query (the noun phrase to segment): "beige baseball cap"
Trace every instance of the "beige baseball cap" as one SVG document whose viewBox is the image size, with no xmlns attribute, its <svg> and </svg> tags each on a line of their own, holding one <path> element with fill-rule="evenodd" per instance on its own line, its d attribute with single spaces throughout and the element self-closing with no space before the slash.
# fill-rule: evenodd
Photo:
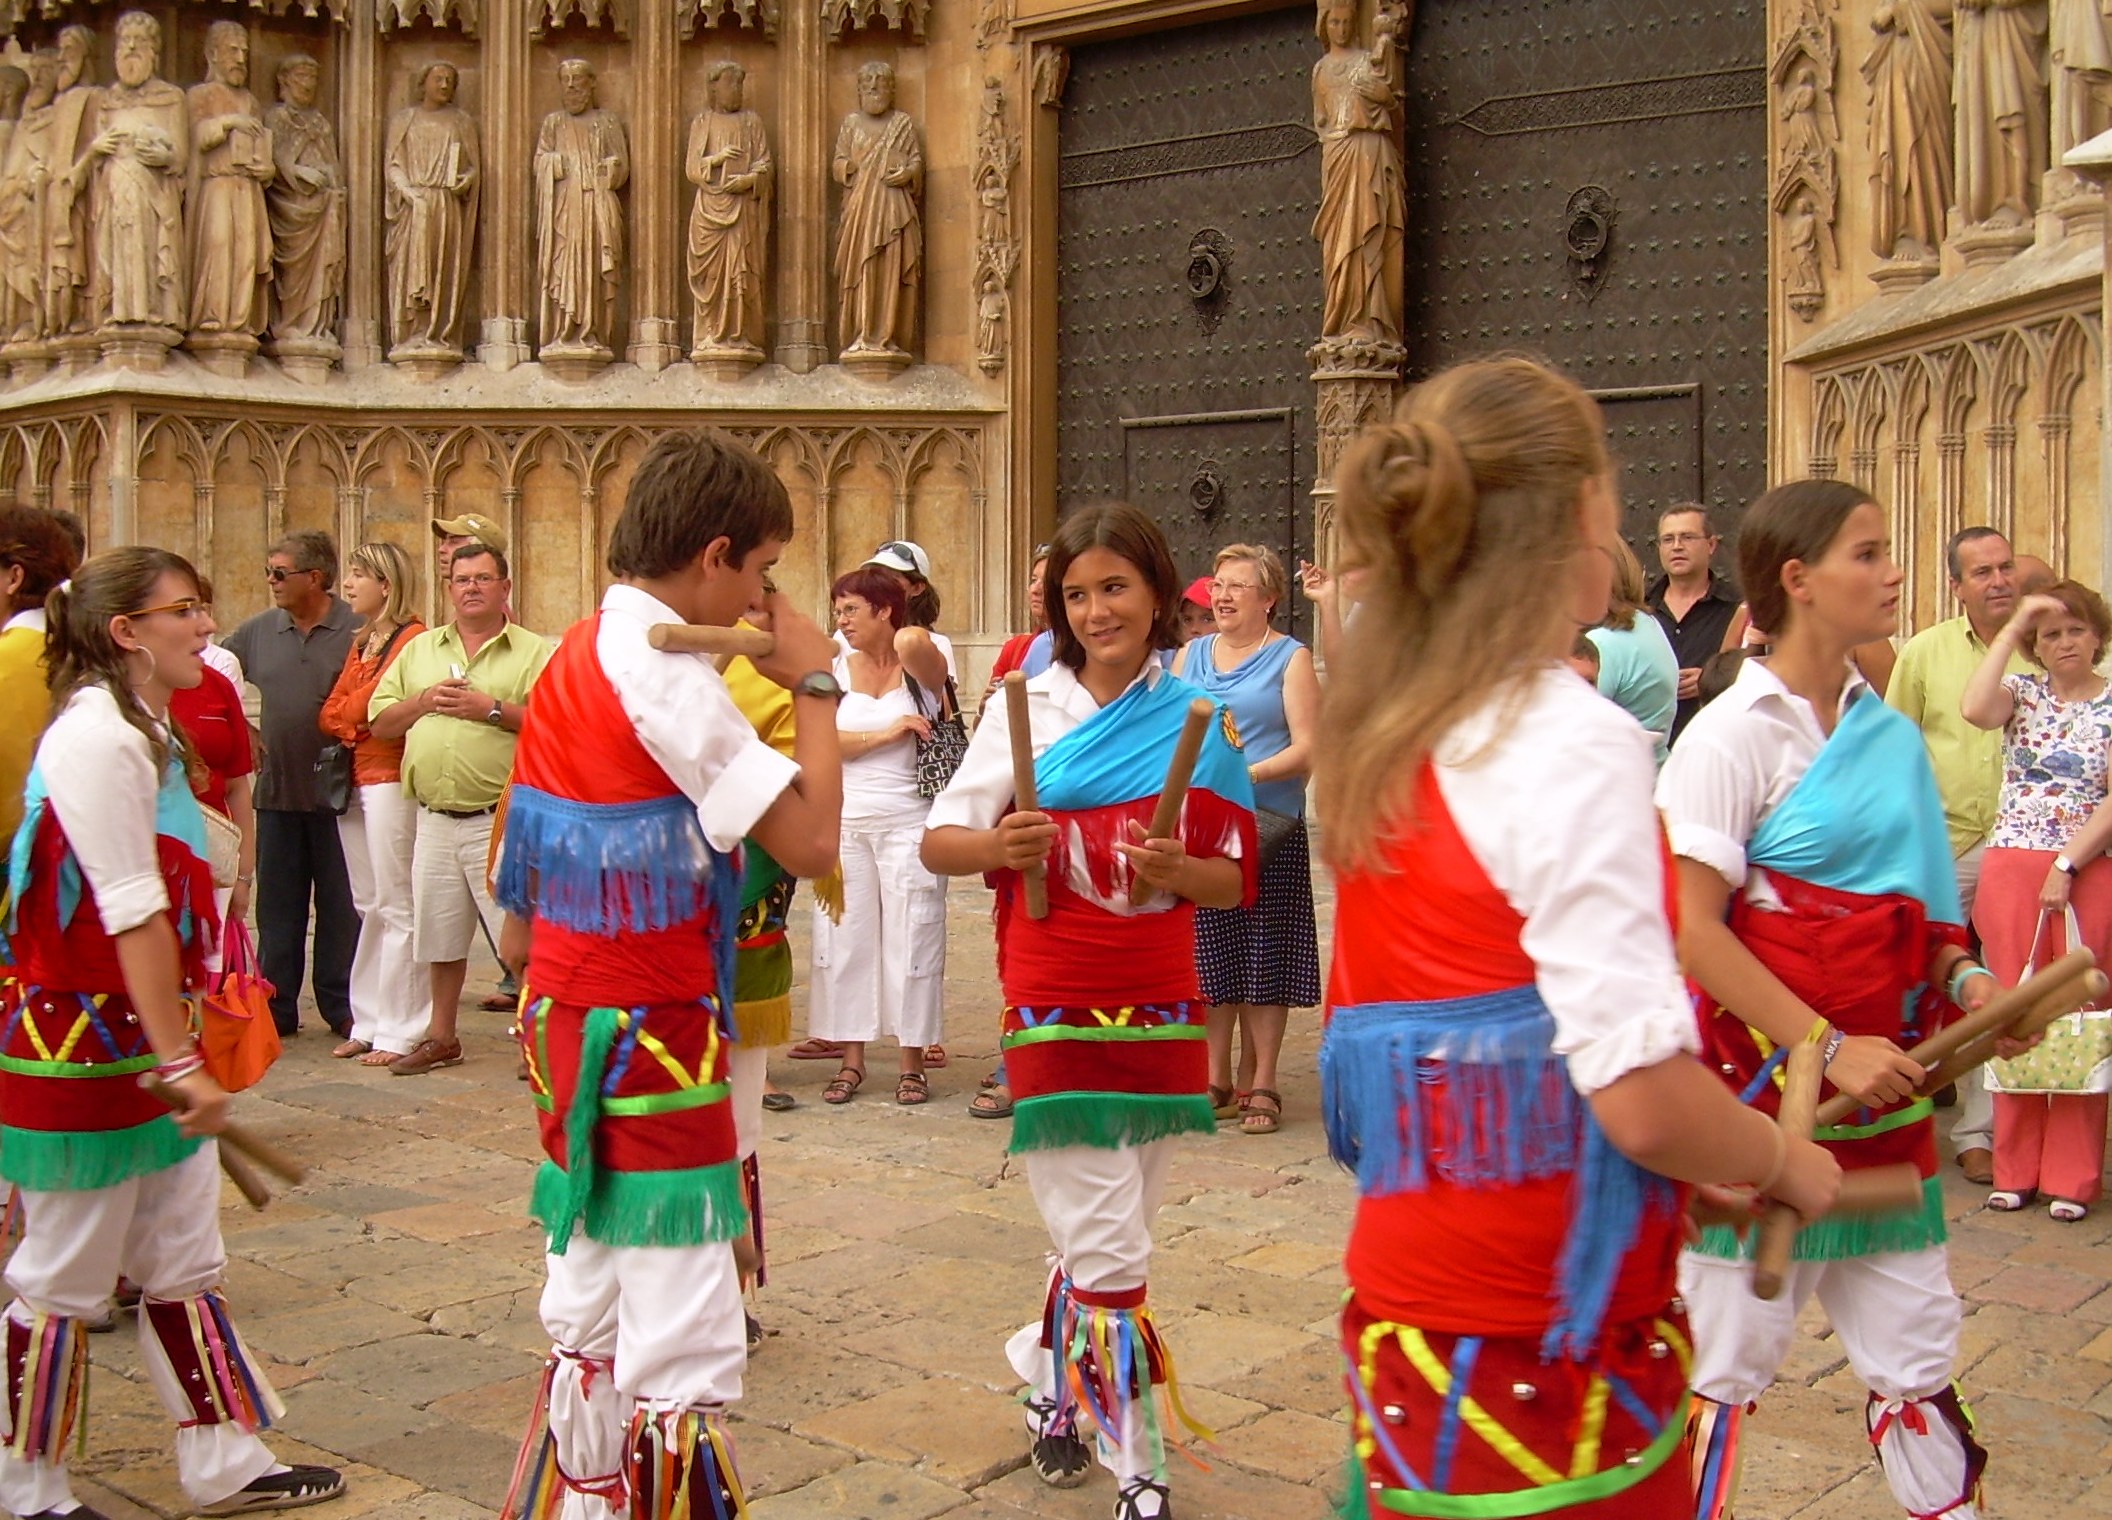
<svg viewBox="0 0 2112 1520">
<path fill-rule="evenodd" d="M 452 518 L 436 518 L 430 523 L 435 538 L 464 536 L 503 552 L 509 549 L 507 534 L 495 521 L 481 514 L 470 513 Z"/>
</svg>

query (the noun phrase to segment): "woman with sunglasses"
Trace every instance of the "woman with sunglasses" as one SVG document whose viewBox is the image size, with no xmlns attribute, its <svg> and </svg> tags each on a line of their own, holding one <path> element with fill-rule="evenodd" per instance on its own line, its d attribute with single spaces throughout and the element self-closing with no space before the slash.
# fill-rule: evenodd
<svg viewBox="0 0 2112 1520">
<path fill-rule="evenodd" d="M 169 552 L 130 546 L 92 558 L 47 600 L 52 718 L 39 743 L 25 798 L 26 846 L 13 853 L 4 944 L 16 978 L 4 989 L 5 1067 L 0 1069 L 0 1177 L 20 1190 L 25 1233 L 8 1264 L 6 1439 L 0 1446 L 0 1509 L 33 1520 L 97 1516 L 72 1498 L 64 1456 L 85 1404 L 86 1332 L 121 1272 L 140 1288 L 141 1353 L 150 1379 L 176 1424 L 176 1458 L 183 1491 L 202 1515 L 310 1504 L 343 1492 L 335 1469 L 279 1464 L 257 1436 L 281 1414 L 279 1401 L 233 1328 L 219 1287 L 226 1261 L 218 1223 L 219 1180 L 212 1137 L 227 1125 L 228 1096 L 206 1069 L 190 1031 L 187 1001 L 199 989 L 217 924 L 203 819 L 187 778 L 184 741 L 167 716 L 172 692 L 197 685 L 211 624 L 191 565 Z"/>
</svg>

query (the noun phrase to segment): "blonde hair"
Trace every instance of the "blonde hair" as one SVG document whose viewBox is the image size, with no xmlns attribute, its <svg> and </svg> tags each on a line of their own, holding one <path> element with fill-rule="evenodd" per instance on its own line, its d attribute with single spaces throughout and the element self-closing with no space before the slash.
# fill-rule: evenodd
<svg viewBox="0 0 2112 1520">
<path fill-rule="evenodd" d="M 1614 572 L 1609 609 L 1602 626 L 1619 631 L 1628 631 L 1634 628 L 1638 613 L 1645 607 L 1647 599 L 1647 584 L 1640 560 L 1624 539 L 1616 538 L 1608 552 L 1613 562 Z"/>
<path fill-rule="evenodd" d="M 1236 543 L 1217 550 L 1213 563 L 1213 577 L 1217 576 L 1228 562 L 1246 561 L 1254 564 L 1260 594 L 1270 605 L 1271 616 L 1278 610 L 1288 590 L 1287 577 L 1280 557 L 1267 546 Z"/>
<path fill-rule="evenodd" d="M 384 541 L 373 541 L 356 546 L 348 556 L 348 568 L 357 569 L 388 586 L 388 595 L 380 616 L 382 622 L 399 626 L 406 624 L 417 616 L 414 603 L 415 573 L 409 556 L 397 545 Z"/>
<path fill-rule="evenodd" d="M 1506 356 L 1460 364 L 1423 382 L 1403 396 L 1391 421 L 1369 428 L 1346 454 L 1335 477 L 1342 572 L 1363 576 L 1361 604 L 1324 694 L 1323 730 L 1331 736 L 1315 763 L 1316 801 L 1331 864 L 1375 868 L 1386 841 L 1413 821 L 1414 780 L 1445 733 L 1493 700 L 1514 706 L 1535 674 L 1574 632 L 1570 608 L 1558 593 L 1584 540 L 1578 501 L 1586 483 L 1611 472 L 1599 407 L 1573 381 L 1531 358 Z"/>
</svg>

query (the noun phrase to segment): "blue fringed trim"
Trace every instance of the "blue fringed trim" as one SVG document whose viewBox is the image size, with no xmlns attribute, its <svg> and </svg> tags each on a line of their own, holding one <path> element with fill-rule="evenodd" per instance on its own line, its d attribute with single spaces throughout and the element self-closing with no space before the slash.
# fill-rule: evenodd
<svg viewBox="0 0 2112 1520">
<path fill-rule="evenodd" d="M 1371 1197 L 1423 1189 L 1433 1173 L 1450 1183 L 1516 1182 L 1561 1174 L 1577 1167 L 1582 1104 L 1552 1047 L 1554 1021 L 1534 988 L 1528 987 L 1479 997 L 1424 1003 L 1377 1003 L 1334 1008 L 1320 1053 L 1324 1114 L 1332 1156 L 1357 1175 L 1360 1191 Z"/>
<path fill-rule="evenodd" d="M 1541 1355 L 1548 1359 L 1587 1360 L 1595 1347 L 1621 1266 L 1638 1239 L 1646 1216 L 1668 1214 L 1679 1206 L 1678 1190 L 1672 1182 L 1640 1167 L 1616 1150 L 1587 1107 L 1580 1102 L 1584 1139 L 1582 1163 L 1573 1188 L 1573 1210 L 1558 1271 L 1556 1315 L 1542 1339 Z"/>
<path fill-rule="evenodd" d="M 534 916 L 573 932 L 604 935 L 670 928 L 704 915 L 718 861 L 705 839 L 693 805 L 682 795 L 625 804 L 583 804 L 517 783 L 512 788 L 498 883 L 498 900 L 511 913 Z M 721 916 L 730 931 L 734 915 Z M 731 888 L 737 903 L 737 874 Z"/>
<path fill-rule="evenodd" d="M 712 918 L 703 928 L 712 936 L 717 997 L 717 1021 L 722 1036 L 733 1043 L 741 1042 L 735 1014 L 737 975 L 737 933 L 740 919 L 743 879 L 742 861 L 738 853 L 724 855 L 703 839 L 699 835 L 711 867 L 707 885 Z"/>
</svg>

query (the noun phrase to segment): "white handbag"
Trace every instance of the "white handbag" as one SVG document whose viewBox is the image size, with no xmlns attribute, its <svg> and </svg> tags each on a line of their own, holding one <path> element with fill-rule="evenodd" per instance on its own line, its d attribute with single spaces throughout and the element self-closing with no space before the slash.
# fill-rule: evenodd
<svg viewBox="0 0 2112 1520">
<path fill-rule="evenodd" d="M 2005 1093 L 2098 1094 L 2112 1092 L 2112 1011 L 2086 1008 L 2056 1019 L 2038 1045 L 2017 1058 L 1991 1060 L 1986 1067 L 1990 1089 Z M 2042 944 L 2051 960 L 2056 950 L 2047 943 L 2054 910 L 2042 909 L 2025 965 L 2026 973 L 2039 968 Z M 2084 943 L 2073 906 L 2062 909 L 2063 935 L 2067 948 L 2079 947 Z"/>
</svg>

